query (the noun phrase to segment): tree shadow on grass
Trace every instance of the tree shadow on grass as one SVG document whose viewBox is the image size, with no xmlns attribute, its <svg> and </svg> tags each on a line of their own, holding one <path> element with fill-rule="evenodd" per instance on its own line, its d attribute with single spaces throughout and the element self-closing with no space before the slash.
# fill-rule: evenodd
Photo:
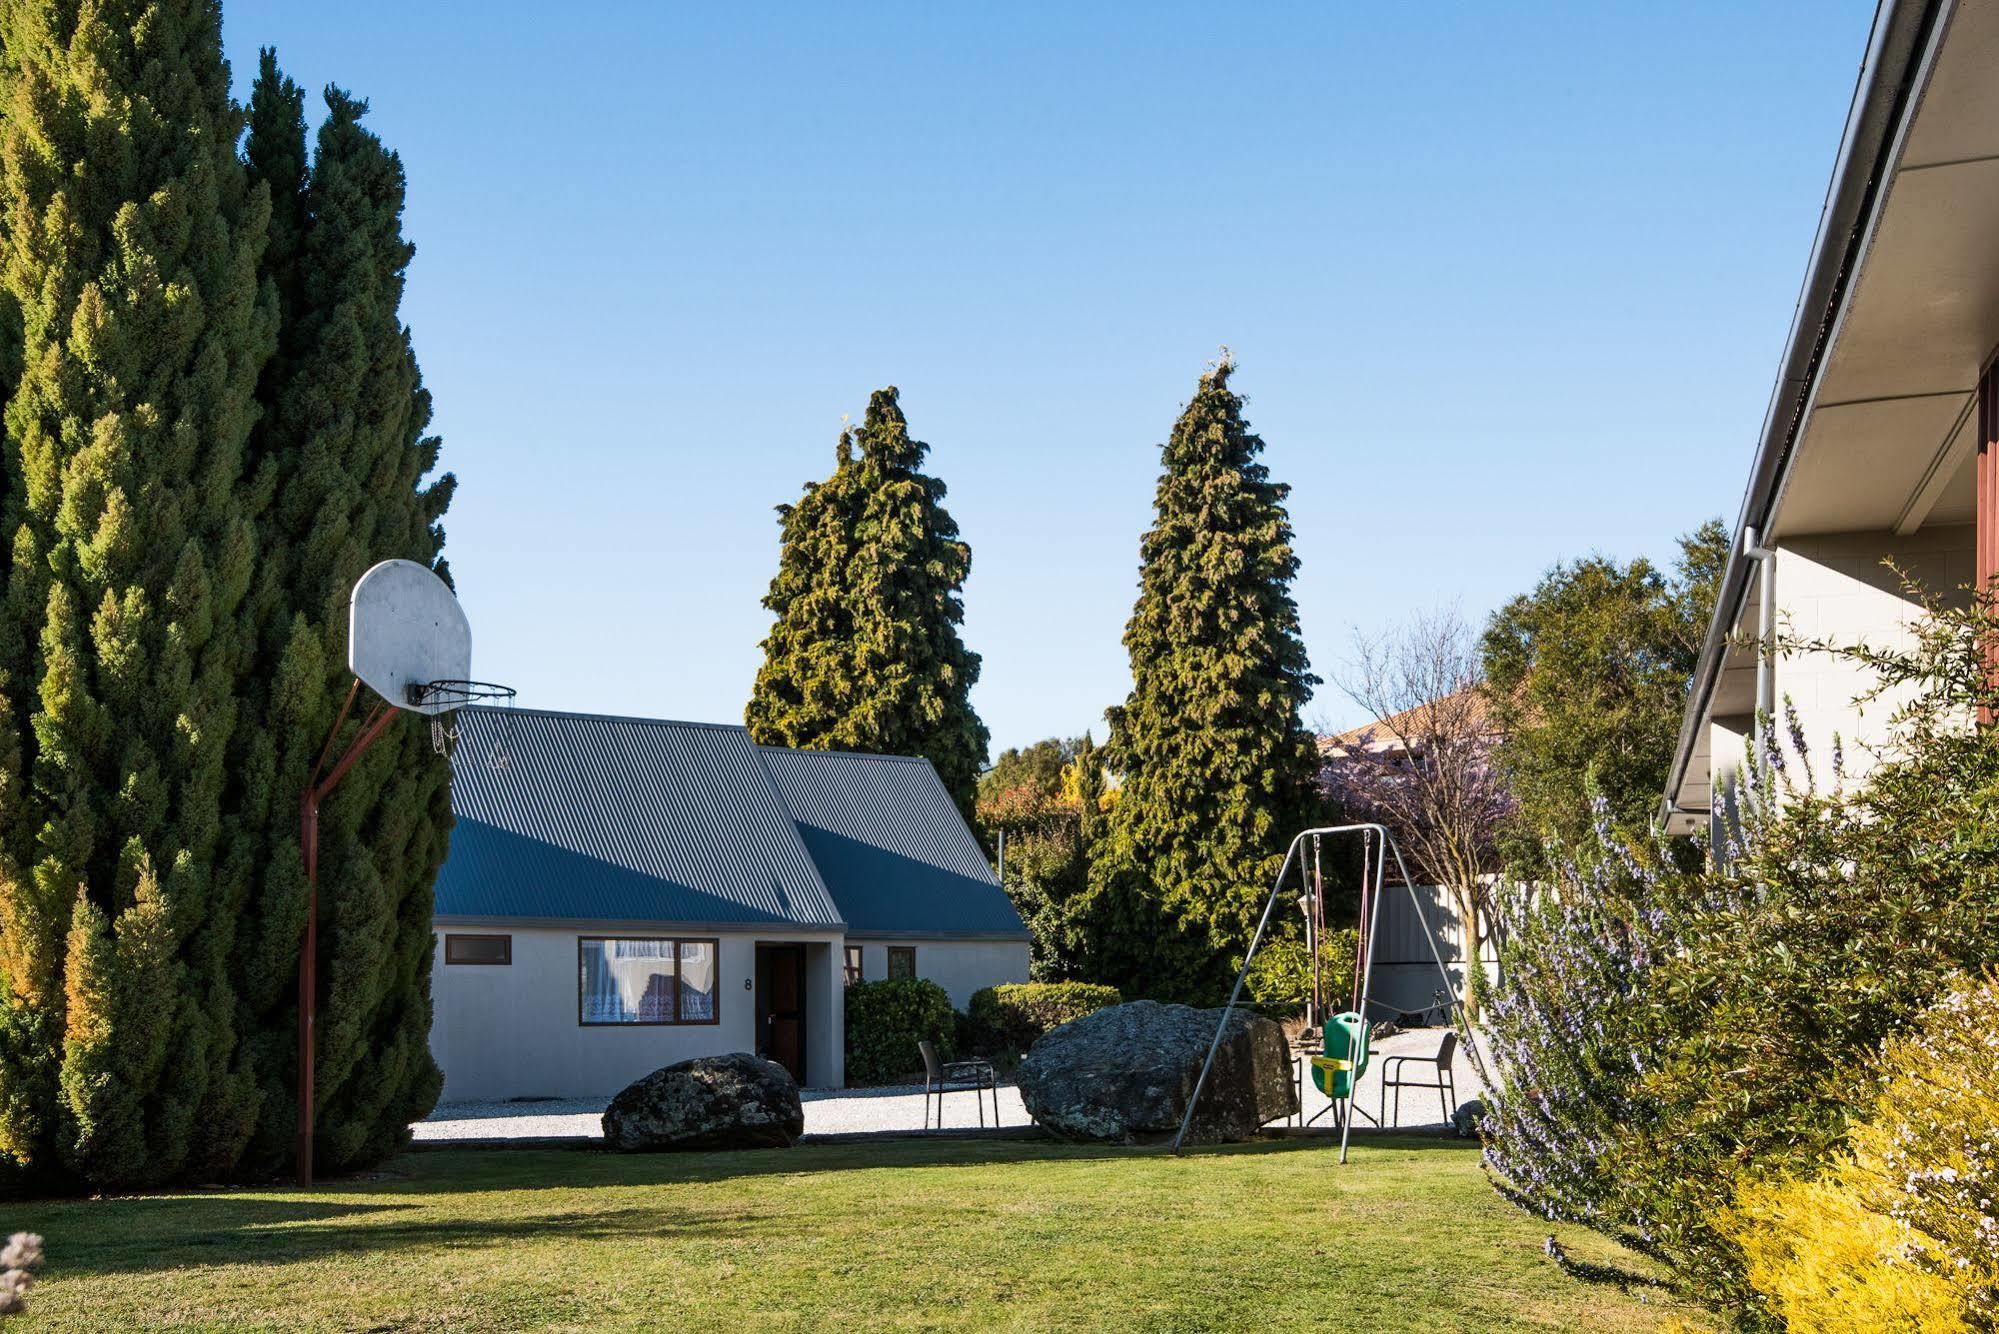
<svg viewBox="0 0 1999 1334">
<path fill-rule="evenodd" d="M 1048 1136 L 1025 1140 L 913 1136 L 797 1145 L 791 1148 L 717 1152 L 622 1153 L 596 1146 L 583 1148 L 426 1150 L 397 1159 L 391 1166 L 399 1192 L 439 1193 L 565 1189 L 593 1186 L 699 1184 L 770 1175 L 807 1175 L 852 1171 L 970 1168 L 1044 1162 L 1096 1162 L 1119 1159 L 1173 1161 L 1170 1140 L 1132 1145 L 1071 1142 Z M 1183 1160 L 1191 1162 L 1207 1158 L 1337 1153 L 1337 1136 L 1269 1135 L 1248 1142 L 1188 1146 Z M 1477 1144 L 1463 1140 L 1402 1134 L 1355 1135 L 1350 1165 L 1359 1166 L 1385 1152 L 1449 1150 L 1475 1155 Z"/>
<path fill-rule="evenodd" d="M 706 1241 L 753 1240 L 792 1223 L 744 1211 L 690 1210 L 657 1203 L 624 1207 L 483 1218 L 440 1216 L 413 1204 L 316 1204 L 300 1199 L 253 1201 L 219 1195 L 120 1201 L 124 1207 L 145 1206 L 142 1218 L 125 1217 L 113 1228 L 93 1227 L 87 1213 L 76 1213 L 66 1220 L 41 1222 L 50 1259 L 45 1278 L 59 1279 L 218 1266 L 284 1266 L 328 1259 L 361 1260 L 378 1253 L 508 1245 L 559 1236 L 567 1243 L 638 1237 L 666 1243 L 685 1235 Z M 418 1215 L 404 1219 L 382 1217 L 405 1213 Z"/>
<path fill-rule="evenodd" d="M 744 1198 L 736 1208 L 675 1193 L 670 1189 L 773 1176 L 1119 1161 L 1162 1168 L 1226 1158 L 1302 1157 L 1326 1162 L 1331 1146 L 1322 1139 L 1293 1137 L 1195 1148 L 1177 1160 L 1165 1144 L 1134 1146 L 1072 1144 L 1053 1140 L 908 1139 L 728 1153 L 630 1155 L 606 1151 L 542 1150 L 439 1151 L 408 1155 L 366 1178 L 326 1182 L 314 1189 L 234 1189 L 46 1203 L 17 1211 L 15 1224 L 46 1235 L 53 1278 L 230 1266 L 280 1266 L 419 1250 L 498 1246 L 554 1237 L 583 1242 L 632 1237 L 754 1241 L 813 1224 Z M 527 1201 L 494 1217 L 472 1217 L 491 1205 L 454 1208 L 449 1197 L 558 1191 L 584 1192 L 584 1198 Z M 1360 1170 L 1376 1149 L 1425 1149 L 1452 1142 L 1381 1136 L 1354 1160 Z M 595 1196 L 600 1189 L 631 1194 Z"/>
</svg>

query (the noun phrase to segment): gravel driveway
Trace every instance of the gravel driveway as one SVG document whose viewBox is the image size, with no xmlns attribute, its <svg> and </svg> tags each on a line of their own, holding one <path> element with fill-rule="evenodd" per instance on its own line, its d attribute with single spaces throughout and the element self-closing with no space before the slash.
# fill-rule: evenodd
<svg viewBox="0 0 1999 1334">
<path fill-rule="evenodd" d="M 412 1129 L 415 1141 L 601 1138 L 601 1115 L 609 1099 L 443 1103 Z M 924 1128 L 924 1099 L 919 1085 L 802 1092 L 807 1136 L 868 1133 L 921 1133 Z M 1359 1090 L 1359 1105 L 1371 1116 L 1379 1106 L 1379 1079 L 1386 1056 L 1434 1054 L 1443 1030 L 1409 1031 L 1381 1040 Z M 1414 1088 L 1404 1093 L 1400 1118 L 1389 1116 L 1399 1129 L 1438 1128 L 1444 1121 L 1437 1092 Z M 977 1128 L 981 1121 L 971 1094 L 961 1092 L 945 1096 L 943 1126 L 948 1129 Z M 1031 1124 L 1016 1087 L 1004 1083 L 998 1091 L 1001 1126 L 1018 1129 Z M 1456 1063 L 1455 1084 L 1460 1104 L 1483 1094 L 1469 1062 L 1461 1053 Z M 1304 1097 L 1306 1116 L 1318 1115 L 1316 1126 L 1332 1126 L 1327 1100 L 1307 1082 Z M 1413 1066 L 1406 1071 L 1410 1078 L 1424 1078 L 1425 1070 Z M 988 1099 L 984 1120 L 993 1120 Z M 1365 1127 L 1371 1122 L 1362 1116 L 1355 1124 Z"/>
<path fill-rule="evenodd" d="M 441 1103 L 428 1118 L 411 1127 L 418 1142 L 460 1139 L 601 1138 L 601 1115 L 609 1100 L 600 1099 Z M 920 1085 L 848 1090 L 805 1090 L 802 1094 L 806 1135 L 920 1132 L 924 1127 L 924 1100 Z M 980 1123 L 979 1110 L 969 1092 L 945 1095 L 943 1125 L 947 1129 L 977 1128 Z M 1030 1124 L 1017 1089 L 1004 1083 L 998 1092 L 1001 1125 L 1018 1129 Z M 988 1126 L 994 1120 L 990 1095 L 986 1095 L 984 1119 Z"/>
</svg>

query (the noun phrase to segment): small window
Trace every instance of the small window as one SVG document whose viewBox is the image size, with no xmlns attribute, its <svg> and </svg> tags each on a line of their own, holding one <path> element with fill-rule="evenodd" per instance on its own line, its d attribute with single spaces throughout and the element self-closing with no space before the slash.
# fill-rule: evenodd
<svg viewBox="0 0 1999 1334">
<path fill-rule="evenodd" d="M 857 945 L 847 945 L 844 950 L 845 984 L 852 985 L 863 980 L 863 948 Z"/>
<path fill-rule="evenodd" d="M 912 945 L 902 947 L 889 947 L 888 952 L 887 976 L 889 980 L 915 980 L 917 976 L 916 961 L 916 949 Z"/>
<path fill-rule="evenodd" d="M 651 1025 L 717 1023 L 717 942 L 622 938 L 579 938 L 579 1023 L 585 1025 Z"/>
<path fill-rule="evenodd" d="M 490 934 L 447 934 L 445 938 L 445 963 L 450 964 L 505 965 L 511 964 L 511 936 Z"/>
</svg>

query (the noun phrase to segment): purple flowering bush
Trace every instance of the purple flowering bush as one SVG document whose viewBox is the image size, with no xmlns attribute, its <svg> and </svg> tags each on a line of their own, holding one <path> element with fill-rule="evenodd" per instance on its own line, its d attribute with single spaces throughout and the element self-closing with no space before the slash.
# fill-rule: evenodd
<svg viewBox="0 0 1999 1334">
<path fill-rule="evenodd" d="M 1810 1174 L 1840 1150 L 1854 1118 L 1880 1091 L 1882 1044 L 1943 993 L 1953 976 L 1999 962 L 1999 739 L 1972 723 L 1979 707 L 1997 704 L 1982 647 L 1999 629 L 1987 600 L 1965 611 L 1933 606 L 1906 649 L 1793 643 L 1788 648 L 1836 652 L 1867 663 L 1880 685 L 1873 698 L 1893 702 L 1890 744 L 1864 781 L 1849 781 L 1835 753 L 1822 783 L 1788 704 L 1780 727 L 1764 725 L 1729 806 L 1718 864 L 1681 868 L 1657 848 L 1625 848 L 1600 819 L 1598 850 L 1559 860 L 1559 874 L 1511 921 L 1502 982 L 1492 989 L 1487 1023 L 1493 1082 L 1485 1161 L 1500 1189 L 1542 1214 L 1588 1223 L 1668 1260 L 1686 1291 L 1724 1306 L 1749 1326 L 1775 1320 L 1744 1278 L 1745 1254 L 1716 1224 L 1742 1182 L 1770 1174 Z"/>
<path fill-rule="evenodd" d="M 1615 1155 L 1635 1120 L 1653 1114 L 1641 1083 L 1656 1061 L 1646 1020 L 1646 1000 L 1663 957 L 1672 951 L 1671 887 L 1660 884 L 1671 872 L 1643 862 L 1612 835 L 1606 804 L 1596 803 L 1600 848 L 1611 855 L 1557 860 L 1558 882 L 1501 898 L 1507 914 L 1500 981 L 1487 987 L 1485 1048 L 1492 1082 L 1484 1130 L 1486 1167 L 1503 1193 L 1548 1218 L 1587 1223 L 1640 1248 L 1649 1248 L 1650 1216 L 1616 1173 Z"/>
</svg>

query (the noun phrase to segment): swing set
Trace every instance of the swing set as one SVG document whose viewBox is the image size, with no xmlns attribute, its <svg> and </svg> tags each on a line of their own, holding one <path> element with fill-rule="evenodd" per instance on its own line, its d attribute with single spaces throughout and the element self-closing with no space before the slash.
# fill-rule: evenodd
<svg viewBox="0 0 1999 1334">
<path fill-rule="evenodd" d="M 1304 887 L 1300 900 L 1306 919 L 1306 941 L 1312 967 L 1312 998 L 1307 1013 L 1307 1024 L 1322 1025 L 1323 1054 L 1309 1058 L 1312 1083 L 1330 1099 L 1341 1132 L 1340 1163 L 1346 1163 L 1353 1115 L 1375 1119 L 1358 1105 L 1354 1094 L 1371 1058 L 1371 1024 L 1366 1015 L 1369 1005 L 1389 1008 L 1371 997 L 1374 950 L 1386 886 L 1386 867 L 1391 856 L 1419 921 L 1428 921 L 1398 846 L 1384 826 L 1375 822 L 1306 829 L 1293 838 L 1264 908 L 1174 1140 L 1173 1153 L 1180 1154 L 1230 1019 L 1238 1005 L 1249 968 L 1267 933 L 1276 906 L 1295 864 Z M 1323 977 L 1320 951 L 1326 928 L 1322 843 L 1337 837 L 1359 837 L 1362 863 L 1359 938 L 1348 1009 L 1325 1018 L 1323 1011 L 1327 991 L 1337 980 Z M 1448 996 L 1453 1019 L 1462 1014 L 1458 987 L 1438 950 L 1434 932 L 1424 930 L 1425 939 Z M 1483 1067 L 1475 1041 L 1467 1030 L 1462 1036 L 1475 1066 Z M 1309 866 L 1300 853 L 1309 846 Z"/>
</svg>

